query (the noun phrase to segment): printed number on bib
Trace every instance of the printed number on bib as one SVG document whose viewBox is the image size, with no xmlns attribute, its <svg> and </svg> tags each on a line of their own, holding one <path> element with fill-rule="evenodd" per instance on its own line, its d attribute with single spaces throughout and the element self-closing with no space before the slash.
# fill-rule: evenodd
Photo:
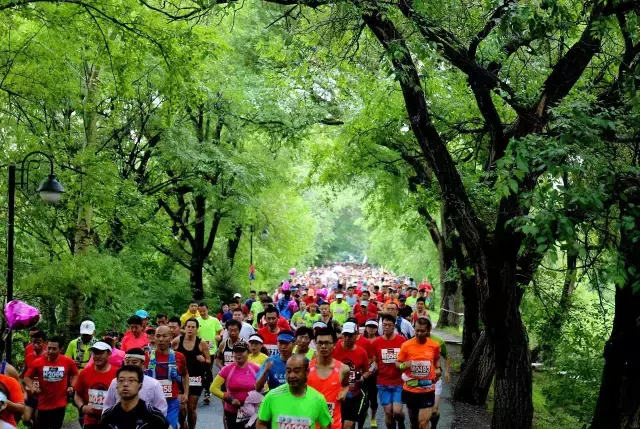
<svg viewBox="0 0 640 429">
<path fill-rule="evenodd" d="M 430 375 L 431 365 L 431 361 L 411 361 L 411 375 L 414 377 L 426 377 Z"/>
<path fill-rule="evenodd" d="M 327 402 L 329 413 L 331 416 L 333 418 L 335 406 L 335 403 L 331 402 Z"/>
<path fill-rule="evenodd" d="M 394 348 L 392 349 L 383 349 L 381 350 L 381 354 L 382 362 L 385 363 L 396 363 L 398 354 L 399 354 L 400 350 L 399 348 Z"/>
<path fill-rule="evenodd" d="M 65 374 L 65 368 L 56 366 L 43 366 L 43 380 L 50 382 L 54 382 L 63 381 Z"/>
<path fill-rule="evenodd" d="M 278 429 L 309 429 L 311 425 L 311 419 L 304 417 L 282 416 L 278 416 Z"/>
<path fill-rule="evenodd" d="M 267 349 L 269 352 L 269 356 L 275 356 L 279 355 L 278 345 L 265 345 Z"/>
<path fill-rule="evenodd" d="M 233 352 L 231 351 L 225 351 L 224 354 L 224 364 L 225 366 L 233 362 L 234 361 L 233 356 Z"/>
<path fill-rule="evenodd" d="M 189 386 L 199 387 L 202 386 L 202 377 L 200 376 L 196 376 L 198 377 L 189 377 Z"/>
<path fill-rule="evenodd" d="M 170 380 L 164 379 L 166 380 L 157 380 L 162 387 L 163 392 L 165 397 L 168 398 L 172 398 L 172 394 L 173 382 Z"/>
<path fill-rule="evenodd" d="M 103 410 L 104 408 L 104 403 L 107 393 L 107 391 L 95 389 L 88 389 L 89 399 L 89 404 L 91 408 Z"/>
</svg>

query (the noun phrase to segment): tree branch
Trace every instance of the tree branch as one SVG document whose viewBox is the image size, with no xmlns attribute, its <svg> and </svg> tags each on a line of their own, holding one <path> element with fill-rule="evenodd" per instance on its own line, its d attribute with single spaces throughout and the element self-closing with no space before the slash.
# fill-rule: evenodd
<svg viewBox="0 0 640 429">
<path fill-rule="evenodd" d="M 193 236 L 182 220 L 169 206 L 163 199 L 158 199 L 158 203 L 160 207 L 162 207 L 172 220 L 177 227 L 178 227 L 185 237 L 189 242 L 192 249 L 195 248 L 195 241 Z"/>
<path fill-rule="evenodd" d="M 503 15 L 515 2 L 515 0 L 505 0 L 504 3 L 496 8 L 487 22 L 483 28 L 471 41 L 470 45 L 468 49 L 468 55 L 471 60 L 475 60 L 477 49 L 479 45 L 490 33 L 495 27 L 498 23 Z"/>
</svg>

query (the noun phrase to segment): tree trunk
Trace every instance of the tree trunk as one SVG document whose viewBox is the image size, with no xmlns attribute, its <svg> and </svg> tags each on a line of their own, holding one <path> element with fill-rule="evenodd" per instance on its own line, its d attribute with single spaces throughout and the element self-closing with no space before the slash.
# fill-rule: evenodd
<svg viewBox="0 0 640 429">
<path fill-rule="evenodd" d="M 237 225 L 234 229 L 234 235 L 228 240 L 227 253 L 227 257 L 229 261 L 231 267 L 233 267 L 236 254 L 239 247 L 240 242 L 243 230 L 241 225 Z"/>
<path fill-rule="evenodd" d="M 495 365 L 493 348 L 485 332 L 482 332 L 477 341 L 473 351 L 463 367 L 453 390 L 453 399 L 476 405 L 481 405 L 486 403 L 488 394 L 495 372 Z"/>
<path fill-rule="evenodd" d="M 467 363 L 471 358 L 472 353 L 481 335 L 479 323 L 479 311 L 478 300 L 475 281 L 474 277 L 461 270 L 462 295 L 464 306 L 463 333 L 463 341 L 461 349 L 462 355 L 462 367 L 465 367 Z"/>
<path fill-rule="evenodd" d="M 454 227 L 450 219 L 448 219 L 445 207 L 441 205 L 441 223 L 442 247 L 439 253 L 440 262 L 441 292 L 441 306 L 438 322 L 438 326 L 442 327 L 449 326 L 458 327 L 460 324 L 460 316 L 462 309 L 462 302 L 459 284 L 459 276 L 456 272 L 455 255 L 453 248 L 454 231 Z"/>
<path fill-rule="evenodd" d="M 203 261 L 201 261 L 199 255 L 192 257 L 190 268 L 190 281 L 192 296 L 194 300 L 200 301 L 204 299 L 203 273 L 204 269 L 203 265 Z"/>
<path fill-rule="evenodd" d="M 622 268 L 627 277 L 623 286 L 616 286 L 615 303 L 615 313 L 611 335 L 604 349 L 604 357 L 605 361 L 599 395 L 591 427 L 595 429 L 631 429 L 640 427 L 640 291 L 638 287 L 640 280 L 640 242 L 636 230 L 625 230 L 621 232 L 620 251 L 624 264 Z M 621 218 L 632 217 L 636 220 L 640 218 L 638 210 L 640 200 L 637 193 L 621 204 Z"/>
</svg>

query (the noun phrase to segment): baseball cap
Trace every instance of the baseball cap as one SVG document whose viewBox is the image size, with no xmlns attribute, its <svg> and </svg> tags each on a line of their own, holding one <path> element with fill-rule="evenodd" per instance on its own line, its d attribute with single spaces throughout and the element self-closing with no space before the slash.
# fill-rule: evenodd
<svg viewBox="0 0 640 429">
<path fill-rule="evenodd" d="M 339 294 L 336 294 L 336 299 L 340 299 L 344 297 L 345 296 L 341 293 L 337 293 Z"/>
<path fill-rule="evenodd" d="M 398 299 L 400 300 L 398 301 L 406 301 L 406 299 L 407 299 L 405 295 L 400 295 Z"/>
<path fill-rule="evenodd" d="M 343 325 L 342 329 L 342 333 L 348 333 L 355 334 L 357 331 L 358 330 L 356 324 L 352 322 L 347 322 Z"/>
<path fill-rule="evenodd" d="M 143 319 L 149 318 L 148 317 L 148 312 L 144 310 L 141 309 L 141 310 L 136 311 L 135 315 L 141 317 Z"/>
<path fill-rule="evenodd" d="M 249 349 L 247 343 L 241 340 L 242 341 L 237 342 L 233 347 L 233 351 L 246 351 Z"/>
<path fill-rule="evenodd" d="M 242 295 L 239 293 L 235 293 L 233 296 L 233 298 L 237 298 L 240 297 L 241 299 Z"/>
<path fill-rule="evenodd" d="M 370 319 L 365 322 L 365 327 L 367 326 L 371 326 L 378 327 L 378 322 L 374 319 Z"/>
<path fill-rule="evenodd" d="M 360 306 L 364 306 L 367 307 L 369 303 L 368 301 L 364 300 L 360 302 Z"/>
<path fill-rule="evenodd" d="M 80 326 L 80 334 L 83 335 L 93 335 L 95 332 L 95 323 L 89 320 L 84 320 Z"/>
<path fill-rule="evenodd" d="M 107 351 L 111 352 L 112 350 L 111 346 L 104 342 L 100 341 L 99 341 L 95 343 L 90 347 L 90 350 Z"/>
<path fill-rule="evenodd" d="M 291 343 L 295 341 L 295 337 L 291 331 L 282 331 L 278 334 L 277 338 L 277 342 L 286 342 Z"/>
</svg>

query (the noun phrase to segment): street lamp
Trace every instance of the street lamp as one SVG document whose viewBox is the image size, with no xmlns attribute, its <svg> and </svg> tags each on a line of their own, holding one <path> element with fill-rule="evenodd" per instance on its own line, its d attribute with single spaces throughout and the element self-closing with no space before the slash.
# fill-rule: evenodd
<svg viewBox="0 0 640 429">
<path fill-rule="evenodd" d="M 36 190 L 44 202 L 48 204 L 54 204 L 58 202 L 64 192 L 64 188 L 56 179 L 54 172 L 54 168 L 53 157 L 43 152 L 35 151 L 26 155 L 18 166 L 15 164 L 9 164 L 8 210 L 7 255 L 7 273 L 6 277 L 7 283 L 7 302 L 13 301 L 14 247 L 15 198 L 15 192 L 17 188 L 24 189 L 28 188 L 29 174 L 29 170 L 32 165 L 39 166 L 39 160 L 29 160 L 34 155 L 40 155 L 44 157 L 49 161 L 50 167 L 50 173 L 47 179 L 42 182 Z M 11 362 L 12 354 L 12 346 L 11 331 L 7 336 L 5 349 L 7 362 Z M 16 172 L 20 170 L 20 182 L 16 181 Z"/>
</svg>

